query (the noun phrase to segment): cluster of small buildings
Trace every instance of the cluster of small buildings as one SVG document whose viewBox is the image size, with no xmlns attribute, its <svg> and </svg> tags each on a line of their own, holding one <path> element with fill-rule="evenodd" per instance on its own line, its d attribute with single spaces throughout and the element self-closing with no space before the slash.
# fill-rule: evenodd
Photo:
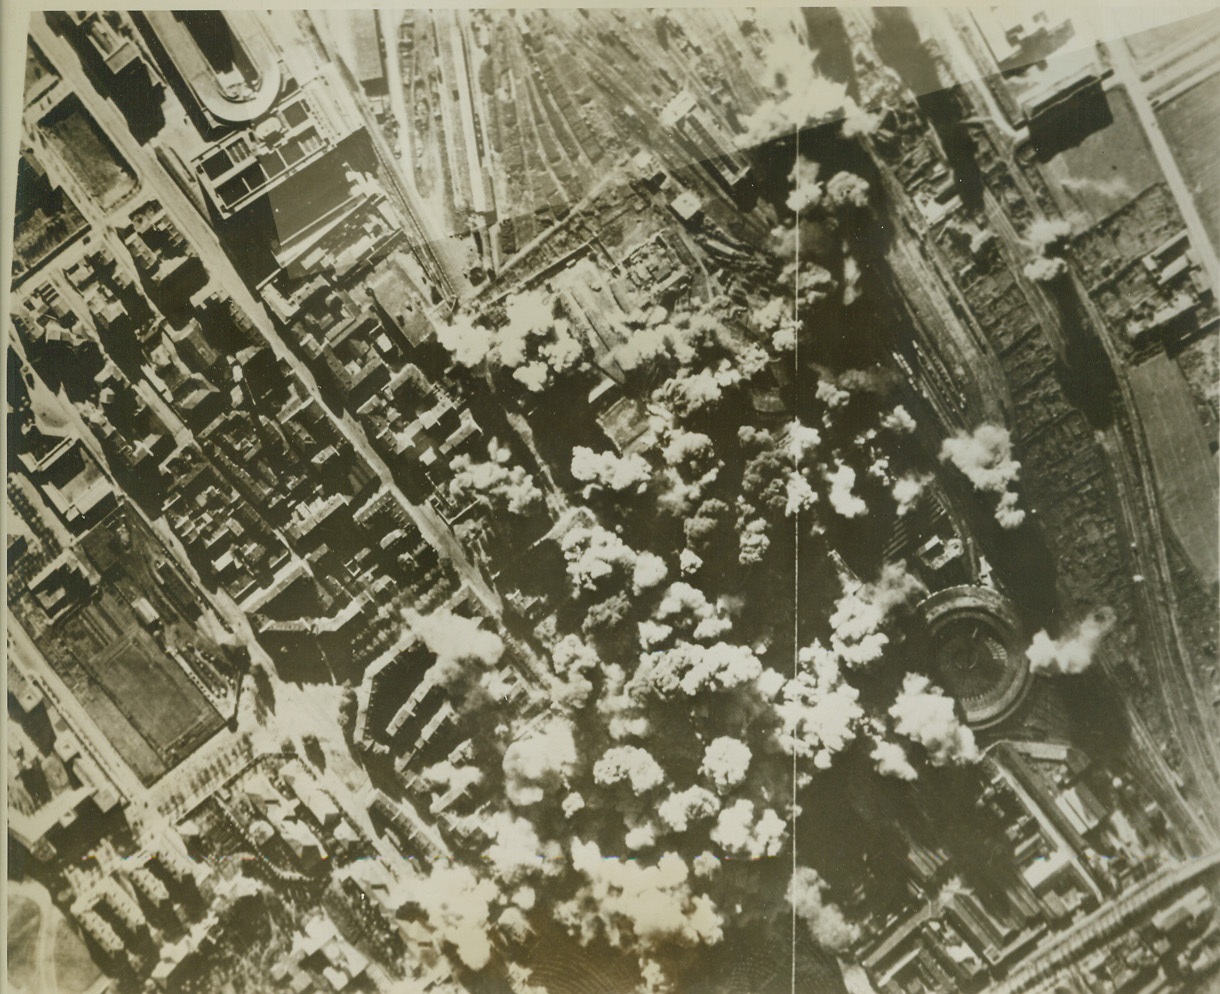
<svg viewBox="0 0 1220 994">
<path fill-rule="evenodd" d="M 737 148 L 733 139 L 699 103 L 698 99 L 689 90 L 683 89 L 662 110 L 658 118 L 661 127 L 673 133 L 695 161 L 709 171 L 715 180 L 731 192 L 750 174 L 750 163 Z"/>
<path fill-rule="evenodd" d="M 120 849 L 110 838 L 104 838 L 86 852 L 77 865 L 65 865 L 62 891 L 57 898 L 67 906 L 76 923 L 109 960 L 110 969 L 121 974 L 145 976 L 151 969 L 155 976 L 158 950 L 182 944 L 192 933 L 205 934 L 208 928 L 201 888 L 211 871 L 192 862 L 184 853 L 168 845 L 137 855 L 130 850 L 131 838 L 124 839 Z"/>
<path fill-rule="evenodd" d="M 1211 973 L 1220 963 L 1220 923 L 1216 920 L 1214 903 L 1206 886 L 1195 886 L 1152 915 L 1138 927 L 1120 931 L 1111 941 L 1095 943 L 1057 978 L 1056 990 L 1062 994 L 1120 994 L 1131 990 L 1160 994 L 1182 989 Z"/>
<path fill-rule="evenodd" d="M 15 661 L 8 668 L 9 724 L 7 739 L 9 798 L 8 829 L 11 837 L 36 860 L 46 863 L 56 858 L 62 849 L 71 849 L 78 819 L 97 818 L 114 809 L 120 798 L 105 774 L 57 709 L 51 707 L 39 683 Z"/>
<path fill-rule="evenodd" d="M 1140 260 L 1143 280 L 1125 282 L 1124 291 L 1128 305 L 1126 331 L 1136 348 L 1152 342 L 1170 348 L 1210 327 L 1215 328 L 1214 291 L 1200 266 L 1196 250 L 1192 247 L 1186 229 L 1171 235 Z"/>
<path fill-rule="evenodd" d="M 208 277 L 196 251 L 168 216 L 159 202 L 153 198 L 134 209 L 129 216 L 129 223 L 119 229 L 118 233 L 150 293 L 162 306 L 178 308 L 187 304 L 192 293 L 201 288 Z"/>
<path fill-rule="evenodd" d="M 1002 828 L 1007 859 L 988 868 L 994 884 L 1003 892 L 984 899 L 955 875 L 955 868 L 943 851 L 910 841 L 906 859 L 912 899 L 903 915 L 875 916 L 856 949 L 879 994 L 950 994 L 1002 979 L 1020 964 L 1036 961 L 1040 946 L 1149 874 L 1154 866 L 1155 810 L 1132 807 L 1123 788 L 1108 784 L 1112 795 L 1103 803 L 1101 785 L 1086 756 L 1069 747 L 1031 742 L 998 744 L 985 763 L 989 778 L 980 802 Z M 1080 991 L 1120 991 L 1146 966 L 1155 974 L 1162 962 L 1197 959 L 1204 950 L 1191 944 L 1182 923 L 1198 921 L 1207 911 L 1197 893 L 1156 913 L 1147 929 L 1124 932 L 1115 942 L 1132 948 L 1131 971 L 1125 972 L 1116 947 L 1107 946 L 1078 960 L 1077 968 L 1092 972 L 1096 986 L 1081 986 Z"/>
<path fill-rule="evenodd" d="M 67 434 L 51 441 L 49 450 L 38 453 L 23 451 L 18 454 L 18 461 L 71 533 L 82 534 L 117 507 L 117 496 L 113 486 L 76 437 Z"/>
<path fill-rule="evenodd" d="M 324 869 L 325 863 L 332 855 L 341 856 L 359 845 L 360 837 L 331 797 L 306 770 L 299 761 L 292 760 L 277 771 L 277 779 L 287 790 L 282 790 L 263 769 L 256 768 L 227 790 L 229 809 L 233 811 L 243 834 L 267 861 L 275 875 L 292 880 L 295 874 L 315 875 Z"/>
<path fill-rule="evenodd" d="M 300 933 L 295 936 L 290 953 L 271 968 L 270 978 L 278 987 L 295 994 L 322 994 L 360 989 L 364 986 L 360 982 L 369 965 L 367 958 L 338 934 L 333 923 L 329 919 L 319 916 L 306 921 Z"/>
</svg>

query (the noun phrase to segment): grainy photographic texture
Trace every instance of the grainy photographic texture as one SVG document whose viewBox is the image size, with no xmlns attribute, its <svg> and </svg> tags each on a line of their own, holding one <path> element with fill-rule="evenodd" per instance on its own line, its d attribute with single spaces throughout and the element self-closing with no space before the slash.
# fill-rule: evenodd
<svg viewBox="0 0 1220 994">
<path fill-rule="evenodd" d="M 959 994 L 1213 994 L 1220 989 L 1220 681 L 1217 676 L 1217 274 L 1220 15 L 1161 6 L 1111 12 L 1019 7 L 37 12 L 28 24 L 7 334 L 8 978 L 14 994 Z"/>
</svg>

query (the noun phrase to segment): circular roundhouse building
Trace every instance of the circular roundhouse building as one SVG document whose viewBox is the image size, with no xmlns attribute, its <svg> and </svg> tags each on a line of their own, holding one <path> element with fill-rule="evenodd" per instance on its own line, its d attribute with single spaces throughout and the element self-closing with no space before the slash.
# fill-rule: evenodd
<svg viewBox="0 0 1220 994">
<path fill-rule="evenodd" d="M 1024 699 L 1032 681 L 1021 625 L 1009 599 L 991 587 L 962 585 L 937 591 L 918 605 L 917 611 L 925 621 L 938 683 L 962 704 L 967 724 L 976 729 L 984 729 L 996 725 L 1014 712 Z"/>
</svg>

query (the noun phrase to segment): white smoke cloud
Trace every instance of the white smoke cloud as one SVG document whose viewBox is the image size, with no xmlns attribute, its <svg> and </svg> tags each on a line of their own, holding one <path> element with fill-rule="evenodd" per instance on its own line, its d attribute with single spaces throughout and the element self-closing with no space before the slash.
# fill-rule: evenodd
<svg viewBox="0 0 1220 994">
<path fill-rule="evenodd" d="M 818 180 L 819 164 L 802 156 L 797 156 L 788 178 L 792 188 L 785 205 L 797 214 L 803 214 L 815 207 L 821 202 L 824 192 Z"/>
<path fill-rule="evenodd" d="M 528 806 L 540 802 L 548 789 L 556 789 L 571 775 L 577 760 L 577 755 L 572 726 L 566 719 L 556 717 L 535 728 L 529 730 L 520 738 L 509 745 L 501 762 L 505 778 L 505 793 L 512 803 L 519 806 Z"/>
<path fill-rule="evenodd" d="M 739 536 L 739 562 L 743 565 L 761 562 L 770 546 L 770 540 L 767 533 L 768 529 L 766 520 L 761 518 L 753 518 L 743 523 Z"/>
<path fill-rule="evenodd" d="M 774 253 L 781 258 L 790 258 L 779 274 L 779 282 L 793 292 L 799 304 L 812 308 L 830 298 L 839 285 L 831 272 L 823 266 L 803 256 L 798 258 L 796 254 L 799 226 L 773 229 L 771 246 Z"/>
<path fill-rule="evenodd" d="M 619 741 L 629 738 L 644 738 L 650 730 L 650 723 L 640 709 L 637 697 L 629 691 L 626 674 L 620 665 L 611 663 L 604 666 L 604 686 L 596 706 L 607 722 L 607 729 L 612 739 Z"/>
<path fill-rule="evenodd" d="M 639 554 L 632 572 L 633 589 L 637 593 L 658 585 L 668 576 L 668 569 L 661 557 L 646 551 Z"/>
<path fill-rule="evenodd" d="M 550 373 L 546 364 L 540 361 L 530 361 L 516 368 L 513 373 L 513 378 L 532 392 L 541 392 L 549 382 Z"/>
<path fill-rule="evenodd" d="M 553 875 L 561 871 L 562 847 L 554 841 L 542 843 L 534 826 L 528 819 L 497 811 L 484 822 L 484 827 L 491 841 L 484 855 L 495 876 L 506 885 L 516 884 L 534 875 Z"/>
<path fill-rule="evenodd" d="M 710 312 L 679 312 L 672 315 L 670 320 L 624 330 L 624 340 L 614 351 L 615 358 L 624 369 L 633 370 L 660 357 L 673 357 L 681 366 L 690 366 L 706 352 L 710 345 L 717 343 L 725 344 L 722 326 Z M 643 320 L 632 323 L 642 324 Z"/>
<path fill-rule="evenodd" d="M 504 642 L 497 633 L 480 628 L 478 621 L 441 609 L 424 616 L 408 608 L 404 613 L 405 620 L 412 631 L 436 657 L 431 673 L 438 682 L 444 683 L 457 676 L 465 662 L 477 662 L 489 667 L 498 663 L 504 652 Z"/>
<path fill-rule="evenodd" d="M 794 23 L 779 9 L 759 8 L 756 17 L 769 22 L 764 37 L 770 38 L 763 53 L 764 67 L 761 83 L 774 93 L 743 119 L 746 131 L 736 139 L 742 148 L 756 146 L 816 123 L 842 119 L 844 135 L 872 133 L 878 125 L 878 118 L 864 111 L 848 95 L 845 86 L 822 77 L 816 72 L 813 62 L 815 55 Z"/>
<path fill-rule="evenodd" d="M 744 781 L 747 774 L 752 756 L 750 748 L 743 741 L 727 736 L 719 736 L 707 746 L 700 768 L 700 773 L 708 779 L 718 793 L 724 794 Z"/>
<path fill-rule="evenodd" d="M 671 426 L 667 430 L 662 455 L 666 464 L 665 476 L 666 488 L 661 498 L 662 505 L 678 514 L 687 513 L 701 502 L 707 489 L 718 477 L 724 463 L 717 457 L 711 438 L 705 434 Z"/>
<path fill-rule="evenodd" d="M 624 835 L 624 844 L 629 849 L 635 851 L 651 848 L 656 844 L 655 826 L 647 822 L 630 828 Z"/>
<path fill-rule="evenodd" d="M 670 639 L 674 630 L 672 625 L 660 624 L 651 620 L 646 620 L 638 624 L 639 643 L 642 647 L 648 649 L 661 645 Z"/>
<path fill-rule="evenodd" d="M 712 878 L 721 868 L 721 860 L 714 854 L 706 850 L 692 860 L 692 869 L 697 877 L 706 878 Z"/>
<path fill-rule="evenodd" d="M 869 185 L 867 181 L 855 174 L 841 170 L 827 181 L 825 190 L 827 200 L 837 207 L 848 206 L 864 208 L 869 206 Z"/>
<path fill-rule="evenodd" d="M 672 943 L 685 946 L 712 945 L 721 941 L 723 921 L 713 901 L 704 895 L 693 895 L 689 885 L 689 870 L 683 859 L 675 853 L 664 853 L 653 867 L 632 859 L 604 858 L 597 844 L 576 839 L 571 844 L 571 866 L 586 879 L 573 898 L 556 906 L 555 917 L 586 944 L 602 934 L 614 948 L 634 947 L 646 951 Z"/>
<path fill-rule="evenodd" d="M 1099 180 L 1086 177 L 1073 177 L 1069 176 L 1059 180 L 1059 184 L 1063 189 L 1076 193 L 1092 192 L 1116 202 L 1123 203 L 1134 197 L 1135 192 L 1125 178 L 1121 177 Z"/>
<path fill-rule="evenodd" d="M 902 689 L 888 712 L 894 720 L 894 731 L 925 747 L 931 764 L 938 766 L 959 765 L 975 761 L 979 755 L 972 731 L 961 723 L 957 717 L 953 701 L 923 675 L 908 673 L 905 678 Z"/>
<path fill-rule="evenodd" d="M 747 799 L 741 799 L 720 811 L 716 824 L 711 831 L 710 838 L 727 853 L 756 859 L 778 855 L 782 850 L 787 833 L 787 826 L 783 819 L 771 808 L 764 809 L 755 821 L 755 804 Z"/>
<path fill-rule="evenodd" d="M 594 487 L 602 487 L 617 493 L 628 491 L 643 493 L 651 479 L 652 469 L 648 462 L 638 454 L 619 456 L 610 451 L 599 453 L 585 446 L 576 446 L 572 451 L 571 472 L 576 480 L 590 484 L 585 493 Z"/>
<path fill-rule="evenodd" d="M 932 478 L 927 475 L 912 475 L 902 476 L 893 482 L 892 495 L 897 505 L 897 514 L 902 517 L 909 513 L 915 506 L 919 497 Z"/>
<path fill-rule="evenodd" d="M 476 971 L 483 969 L 490 960 L 492 951 L 488 933 L 491 904 L 499 897 L 499 889 L 492 881 L 479 879 L 469 867 L 436 865 L 428 876 L 416 880 L 411 895 L 423 911 L 431 927 L 442 941 L 453 945 L 460 960 L 469 968 Z"/>
<path fill-rule="evenodd" d="M 671 334 L 677 334 L 670 326 L 663 325 L 629 330 L 625 339 L 614 351 L 614 359 L 626 370 L 633 370 L 668 353 Z"/>
<path fill-rule="evenodd" d="M 790 517 L 812 506 L 817 500 L 817 495 L 806 477 L 799 470 L 793 470 L 788 473 L 786 488 L 787 499 L 784 510 L 786 516 Z"/>
<path fill-rule="evenodd" d="M 1023 270 L 1025 276 L 1033 282 L 1049 283 L 1058 279 L 1067 273 L 1067 264 L 1063 258 L 1056 256 L 1037 256 L 1026 264 Z"/>
<path fill-rule="evenodd" d="M 540 345 L 538 353 L 549 369 L 556 373 L 563 372 L 575 366 L 584 355 L 584 347 L 572 330 L 570 322 L 565 319 L 559 319 L 554 322 L 551 329 L 551 338 Z"/>
<path fill-rule="evenodd" d="M 855 470 L 843 462 L 837 462 L 834 472 L 825 472 L 825 478 L 830 487 L 828 499 L 835 512 L 846 518 L 853 518 L 868 515 L 868 506 L 853 490 L 856 478 Z"/>
<path fill-rule="evenodd" d="M 806 922 L 813 938 L 821 947 L 832 952 L 844 952 L 858 939 L 858 929 L 848 923 L 838 908 L 825 901 L 825 884 L 817 872 L 810 867 L 797 867 L 790 881 L 788 899 L 796 914 Z"/>
<path fill-rule="evenodd" d="M 703 559 L 687 547 L 681 550 L 679 558 L 679 565 L 681 572 L 685 575 L 696 574 L 703 564 Z"/>
<path fill-rule="evenodd" d="M 899 744 L 883 740 L 877 740 L 870 755 L 874 762 L 877 770 L 882 775 L 913 782 L 917 777 L 917 772 L 910 762 L 905 750 Z"/>
<path fill-rule="evenodd" d="M 647 552 L 637 554 L 614 533 L 595 524 L 588 527 L 575 527 L 564 536 L 561 544 L 567 563 L 568 574 L 579 589 L 594 590 L 619 569 L 620 576 L 629 574 L 636 594 L 663 581 L 667 573 L 664 561 L 654 554 Z"/>
<path fill-rule="evenodd" d="M 672 648 L 644 654 L 628 686 L 628 692 L 637 699 L 644 700 L 651 694 L 667 699 L 679 691 L 690 696 L 706 691 L 729 690 L 757 680 L 763 669 L 761 662 L 750 648 L 721 642 L 708 646 L 680 642 Z"/>
<path fill-rule="evenodd" d="M 504 307 L 507 320 L 504 326 L 499 329 L 496 338 L 496 347 L 500 362 L 509 367 L 517 367 L 526 361 L 529 337 L 546 334 L 552 319 L 551 302 L 541 290 L 530 289 L 517 292 L 507 300 Z"/>
<path fill-rule="evenodd" d="M 508 447 L 492 438 L 488 445 L 489 461 L 476 461 L 466 452 L 455 456 L 450 465 L 453 475 L 449 483 L 450 494 L 459 504 L 478 494 L 499 499 L 513 514 L 526 514 L 542 500 L 543 495 L 530 474 L 522 466 L 509 466 L 512 454 Z"/>
<path fill-rule="evenodd" d="M 714 406 L 722 399 L 726 391 L 742 382 L 744 378 L 742 365 L 724 357 L 713 366 L 701 370 L 681 369 L 664 383 L 654 394 L 656 400 L 671 407 L 679 417 L 687 417 L 698 411 Z M 765 365 L 765 353 L 761 353 L 764 361 L 753 365 Z"/>
<path fill-rule="evenodd" d="M 796 346 L 800 323 L 793 313 L 793 302 L 778 296 L 771 299 L 753 314 L 755 326 L 763 333 L 770 335 L 772 346 L 776 352 L 784 353 L 793 351 Z"/>
<path fill-rule="evenodd" d="M 604 786 L 609 786 L 625 781 L 629 782 L 634 793 L 640 795 L 649 792 L 665 782 L 665 772 L 649 752 L 636 746 L 615 746 L 607 750 L 594 766 L 594 781 Z"/>
<path fill-rule="evenodd" d="M 653 616 L 656 621 L 684 620 L 688 629 L 693 628 L 692 635 L 698 640 L 711 640 L 726 634 L 732 627 L 732 621 L 719 605 L 713 605 L 702 591 L 683 581 L 678 581 L 669 586 L 654 611 Z"/>
<path fill-rule="evenodd" d="M 449 351 L 457 362 L 466 367 L 475 367 L 491 356 L 494 344 L 494 334 L 484 327 L 473 324 L 467 316 L 456 315 L 451 323 L 439 322 L 436 327 L 436 336 L 441 345 Z"/>
<path fill-rule="evenodd" d="M 789 426 L 786 441 L 787 451 L 793 462 L 799 464 L 813 454 L 821 442 L 821 435 L 817 428 L 805 425 L 798 421 L 793 421 Z"/>
<path fill-rule="evenodd" d="M 783 700 L 774 707 L 781 726 L 776 734 L 778 744 L 785 752 L 811 759 L 818 769 L 828 769 L 834 757 L 856 738 L 856 727 L 865 715 L 858 701 L 859 691 L 843 680 L 835 654 L 815 643 L 801 650 L 799 655 L 802 671 L 783 685 Z"/>
<path fill-rule="evenodd" d="M 553 301 L 540 289 L 518 291 L 504 305 L 506 322 L 494 331 L 474 322 L 468 315 L 456 315 L 450 322 L 437 325 L 437 338 L 459 363 L 468 367 L 476 366 L 485 361 L 513 370 L 513 377 L 532 391 L 542 391 L 553 374 L 565 371 L 575 365 L 583 355 L 583 347 L 566 319 L 553 317 Z"/>
<path fill-rule="evenodd" d="M 916 430 L 916 422 L 903 405 L 898 405 L 880 420 L 882 427 L 900 433 L 910 434 Z"/>
<path fill-rule="evenodd" d="M 484 778 L 482 772 L 475 767 L 458 765 L 447 759 L 424 769 L 421 774 L 422 779 L 432 788 L 438 788 L 446 791 L 453 790 L 460 792 L 480 783 Z"/>
<path fill-rule="evenodd" d="M 1034 250 L 1042 254 L 1062 248 L 1073 232 L 1071 225 L 1067 220 L 1060 218 L 1036 218 L 1031 224 L 1027 232 L 1026 239 Z"/>
<path fill-rule="evenodd" d="M 903 564 L 890 563 L 884 567 L 876 582 L 850 586 L 839 599 L 829 621 L 833 629 L 832 648 L 851 666 L 862 666 L 879 659 L 890 639 L 881 629 L 890 612 L 926 590 L 919 578 L 907 572 Z"/>
<path fill-rule="evenodd" d="M 840 388 L 828 379 L 820 379 L 815 390 L 815 397 L 832 409 L 843 406 L 850 400 L 850 393 Z"/>
<path fill-rule="evenodd" d="M 995 512 L 995 518 L 1002 528 L 1011 530 L 1019 527 L 1025 521 L 1025 511 L 1017 506 L 1019 498 L 1015 492 L 1007 491 L 1000 496 Z"/>
<path fill-rule="evenodd" d="M 1052 639 L 1045 630 L 1039 631 L 1034 637 L 1027 651 L 1031 671 L 1037 674 L 1077 674 L 1083 672 L 1091 665 L 1097 648 L 1102 639 L 1114 624 L 1115 614 L 1110 608 L 1104 608 L 1092 614 L 1058 640 Z"/>
<path fill-rule="evenodd" d="M 1009 432 L 1002 427 L 990 424 L 982 424 L 971 434 L 960 433 L 943 441 L 940 454 L 941 462 L 950 462 L 960 470 L 979 491 L 997 494 L 1001 499 L 996 516 L 1003 528 L 1016 528 L 1024 519 L 1024 512 L 1016 507 L 1016 493 L 1009 494 L 1008 488 L 1017 481 L 1021 464 L 1012 457 L 1012 447 Z"/>
<path fill-rule="evenodd" d="M 684 791 L 671 793 L 657 808 L 657 815 L 668 828 L 679 833 L 687 831 L 693 822 L 710 818 L 719 810 L 720 802 L 714 794 L 701 786 L 692 786 Z"/>
<path fill-rule="evenodd" d="M 571 707 L 580 708 L 585 704 L 593 689 L 587 674 L 599 666 L 599 658 L 594 648 L 574 634 L 567 634 L 551 648 L 552 665 L 555 672 L 567 687 L 565 698 Z"/>
</svg>

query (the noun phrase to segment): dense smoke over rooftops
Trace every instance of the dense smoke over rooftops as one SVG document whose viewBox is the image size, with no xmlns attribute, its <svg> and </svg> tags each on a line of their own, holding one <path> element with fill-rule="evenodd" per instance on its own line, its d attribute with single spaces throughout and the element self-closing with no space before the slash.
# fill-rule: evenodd
<svg viewBox="0 0 1220 994">
<path fill-rule="evenodd" d="M 452 475 L 449 484 L 450 495 L 460 503 L 480 496 L 502 504 L 513 514 L 526 514 L 541 503 L 543 495 L 532 477 L 521 465 L 512 463 L 513 455 L 509 448 L 492 439 L 488 445 L 489 460 L 480 462 L 465 453 L 455 456 L 450 465 Z"/>
<path fill-rule="evenodd" d="M 824 897 L 825 885 L 818 873 L 811 868 L 802 866 L 797 868 L 789 884 L 788 900 L 796 913 L 807 925 L 813 938 L 823 948 L 833 951 L 843 951 L 857 939 L 858 931 L 845 920 L 837 908 L 826 902 Z"/>
<path fill-rule="evenodd" d="M 501 661 L 505 647 L 500 635 L 481 627 L 478 621 L 441 609 L 425 616 L 409 610 L 405 615 L 408 626 L 437 658 L 432 670 L 433 679 L 440 683 L 448 682 L 460 673 L 464 663 L 475 662 L 492 667 Z"/>
<path fill-rule="evenodd" d="M 1015 506 L 1019 497 L 1009 489 L 1017 481 L 1021 464 L 1012 458 L 1012 445 L 1008 431 L 999 426 L 984 423 L 971 434 L 960 433 L 943 441 L 940 455 L 941 461 L 951 463 L 961 471 L 979 491 L 999 495 L 999 500 L 995 515 L 1002 528 L 1017 528 L 1024 520 L 1025 512 Z"/>
<path fill-rule="evenodd" d="M 958 720 L 953 699 L 948 697 L 926 677 L 918 674 L 907 674 L 899 696 L 889 710 L 897 733 L 910 739 L 924 748 L 931 763 L 936 766 L 959 765 L 975 761 L 979 754 L 972 731 Z"/>
<path fill-rule="evenodd" d="M 844 136 L 871 133 L 878 127 L 878 119 L 860 108 L 847 93 L 845 86 L 822 77 L 814 68 L 815 53 L 798 33 L 784 21 L 791 11 L 761 9 L 755 16 L 768 24 L 770 37 L 763 53 L 765 67 L 762 82 L 765 87 L 774 90 L 775 96 L 765 99 L 754 112 L 744 118 L 746 132 L 737 138 L 743 149 L 760 145 L 804 127 L 829 120 L 842 120 Z"/>
<path fill-rule="evenodd" d="M 1044 629 L 1035 635 L 1026 653 L 1033 673 L 1058 674 L 1077 674 L 1085 671 L 1092 664 L 1099 644 L 1115 622 L 1115 614 L 1110 608 L 1104 608 L 1094 613 L 1075 626 L 1059 639 L 1052 639 Z"/>
</svg>

